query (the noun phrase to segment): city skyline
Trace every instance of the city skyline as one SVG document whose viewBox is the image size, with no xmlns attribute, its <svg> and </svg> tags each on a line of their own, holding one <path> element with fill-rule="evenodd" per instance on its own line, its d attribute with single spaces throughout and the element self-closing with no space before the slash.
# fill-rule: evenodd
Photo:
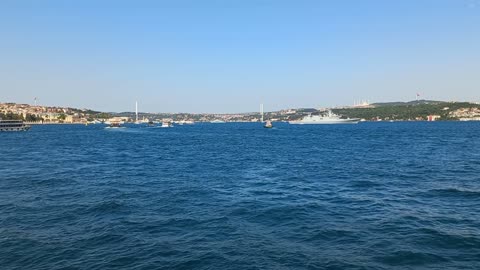
<svg viewBox="0 0 480 270">
<path fill-rule="evenodd" d="M 325 3 L 311 1 L 253 1 L 222 3 L 217 1 L 193 2 L 153 2 L 129 3 L 101 2 L 63 3 L 56 1 L 47 1 L 40 4 L 25 2 L 4 2 L 0 4 L 0 32 L 3 43 L 0 48 L 0 101 L 32 104 L 36 96 L 40 105 L 63 106 L 117 112 L 134 110 L 135 101 L 139 102 L 139 111 L 155 112 L 228 113 L 258 111 L 258 104 L 264 103 L 267 110 L 308 107 L 329 107 L 353 104 L 354 100 L 387 101 L 413 101 L 417 92 L 423 99 L 478 102 L 479 83 L 476 75 L 480 67 L 479 1 L 424 1 L 393 2 L 374 1 Z"/>
</svg>

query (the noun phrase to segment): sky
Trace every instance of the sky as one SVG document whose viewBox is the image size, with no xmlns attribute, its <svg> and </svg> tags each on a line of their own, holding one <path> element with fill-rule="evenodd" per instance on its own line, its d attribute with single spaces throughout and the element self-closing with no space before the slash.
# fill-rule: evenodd
<svg viewBox="0 0 480 270">
<path fill-rule="evenodd" d="M 480 0 L 311 0 L 268 0 L 136 1 L 2 0 L 0 4 L 0 102 L 33 103 L 36 96 L 40 105 L 56 105 L 115 112 L 134 111 L 137 100 L 141 112 L 156 112 L 229 113 L 257 111 L 261 102 L 267 111 L 303 107 L 315 108 L 348 105 L 360 100 L 377 102 L 413 100 L 418 92 L 421 98 L 452 101 L 480 101 Z"/>
</svg>

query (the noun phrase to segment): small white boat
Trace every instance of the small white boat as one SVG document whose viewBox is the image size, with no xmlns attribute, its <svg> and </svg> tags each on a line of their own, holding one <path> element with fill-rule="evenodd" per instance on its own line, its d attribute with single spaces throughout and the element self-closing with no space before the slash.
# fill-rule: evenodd
<svg viewBox="0 0 480 270">
<path fill-rule="evenodd" d="M 218 124 L 222 123 L 226 123 L 227 122 L 217 119 L 210 122 L 211 123 Z"/>
<path fill-rule="evenodd" d="M 188 120 L 182 120 L 174 122 L 179 125 L 189 125 L 194 124 L 194 121 Z"/>
<path fill-rule="evenodd" d="M 118 121 L 110 121 L 110 123 L 108 127 L 105 128 L 126 128 L 122 126 L 122 122 Z"/>
<path fill-rule="evenodd" d="M 268 119 L 265 123 L 264 128 L 273 128 L 273 125 L 271 121 L 269 120 Z"/>
<path fill-rule="evenodd" d="M 168 128 L 173 127 L 173 124 L 170 122 L 162 122 L 162 123 L 161 127 L 164 128 Z"/>
</svg>

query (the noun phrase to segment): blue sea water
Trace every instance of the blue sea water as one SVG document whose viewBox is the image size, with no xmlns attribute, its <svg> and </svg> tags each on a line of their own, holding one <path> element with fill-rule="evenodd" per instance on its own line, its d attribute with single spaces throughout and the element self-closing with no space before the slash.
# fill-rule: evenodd
<svg viewBox="0 0 480 270">
<path fill-rule="evenodd" d="M 25 133 L 0 133 L 0 269 L 480 269 L 480 123 L 442 122 L 434 123 L 417 122 L 413 123 L 361 123 L 357 125 L 333 125 L 299 126 L 277 123 L 275 129 L 263 129 L 259 123 L 237 124 L 200 124 L 170 128 L 149 128 L 137 125 L 122 129 L 106 129 L 101 125 L 56 125 L 35 126 Z"/>
</svg>

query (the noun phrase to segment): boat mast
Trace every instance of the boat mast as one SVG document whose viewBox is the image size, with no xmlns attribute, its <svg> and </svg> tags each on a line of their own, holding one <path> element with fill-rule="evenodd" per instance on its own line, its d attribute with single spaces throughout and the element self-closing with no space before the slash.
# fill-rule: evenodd
<svg viewBox="0 0 480 270">
<path fill-rule="evenodd" d="M 136 108 L 135 109 L 136 121 L 134 122 L 138 123 L 138 103 L 136 100 L 135 106 Z"/>
<path fill-rule="evenodd" d="M 261 122 L 264 122 L 264 111 L 263 104 L 260 104 L 260 108 L 261 118 Z"/>
</svg>

